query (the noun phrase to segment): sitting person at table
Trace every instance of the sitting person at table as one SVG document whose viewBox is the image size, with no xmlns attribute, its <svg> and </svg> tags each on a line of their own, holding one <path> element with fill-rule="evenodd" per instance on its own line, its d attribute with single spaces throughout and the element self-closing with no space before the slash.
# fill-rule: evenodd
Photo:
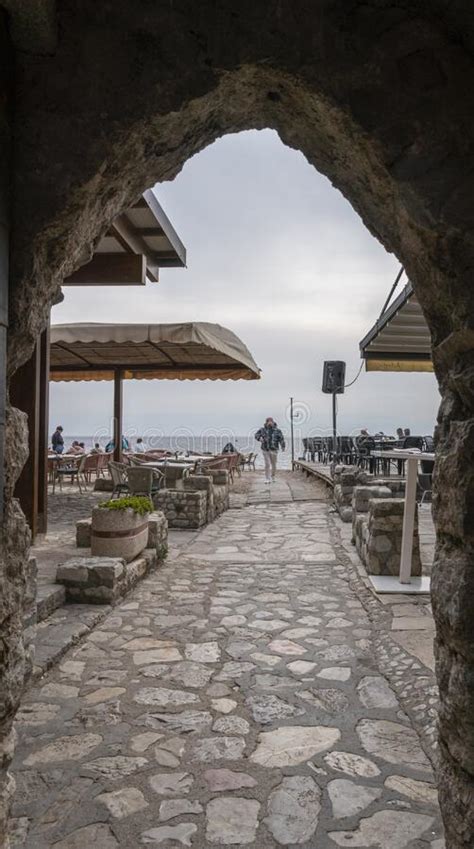
<svg viewBox="0 0 474 849">
<path fill-rule="evenodd" d="M 232 453 L 237 453 L 235 448 L 232 442 L 229 441 L 223 448 L 222 451 L 223 454 Z"/>
<path fill-rule="evenodd" d="M 142 439 L 140 436 L 136 441 L 135 449 L 135 453 L 146 453 L 146 449 Z"/>
<path fill-rule="evenodd" d="M 80 455 L 85 453 L 85 450 L 77 440 L 74 440 L 66 453 L 71 454 Z"/>
<path fill-rule="evenodd" d="M 58 454 L 62 454 L 64 450 L 63 426 L 58 425 L 55 431 L 52 436 L 52 449 L 54 453 Z"/>
<path fill-rule="evenodd" d="M 373 437 L 371 437 L 367 428 L 363 428 L 360 430 L 360 434 L 356 437 L 356 443 L 358 447 L 365 444 L 367 440 L 371 439 Z"/>
<path fill-rule="evenodd" d="M 95 443 L 93 448 L 91 449 L 90 453 L 94 455 L 96 454 L 100 454 L 104 453 L 104 451 L 100 445 L 99 443 Z"/>
</svg>

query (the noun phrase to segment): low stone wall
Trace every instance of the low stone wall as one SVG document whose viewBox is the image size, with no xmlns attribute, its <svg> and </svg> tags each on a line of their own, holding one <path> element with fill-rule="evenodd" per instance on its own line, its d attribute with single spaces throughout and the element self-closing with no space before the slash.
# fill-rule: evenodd
<svg viewBox="0 0 474 849">
<path fill-rule="evenodd" d="M 153 502 L 156 509 L 163 512 L 170 528 L 195 529 L 202 527 L 207 522 L 207 493 L 205 489 L 195 491 L 194 489 L 177 490 L 165 489 L 161 490 L 153 496 Z"/>
<path fill-rule="evenodd" d="M 199 474 L 191 476 L 184 481 L 184 491 L 202 491 L 206 493 L 206 522 L 211 522 L 229 507 L 229 475 L 227 470 L 206 470 L 206 474 Z"/>
<path fill-rule="evenodd" d="M 373 486 L 383 486 L 389 489 L 393 498 L 404 498 L 405 494 L 405 479 L 398 477 L 391 477 L 390 476 L 383 478 L 378 478 L 373 480 Z"/>
<path fill-rule="evenodd" d="M 367 482 L 368 476 L 366 472 L 358 467 L 353 465 L 337 465 L 334 470 L 334 490 L 333 488 L 335 506 L 343 522 L 352 522 L 352 498 L 355 487 Z"/>
<path fill-rule="evenodd" d="M 163 511 L 157 511 L 149 515 L 148 538 L 147 548 L 152 549 L 157 553 L 158 560 L 164 560 L 168 550 L 168 523 Z"/>
<path fill-rule="evenodd" d="M 145 549 L 137 558 L 128 563 L 122 558 L 94 557 L 76 557 L 70 559 L 58 567 L 56 579 L 57 583 L 63 584 L 66 590 L 66 601 L 76 603 L 99 604 L 110 604 L 122 597 L 157 564 L 159 559 L 155 549 Z"/>
<path fill-rule="evenodd" d="M 353 536 L 357 551 L 367 569 L 368 574 L 377 575 L 398 575 L 400 567 L 404 501 L 398 498 L 374 497 L 368 501 L 368 512 L 357 513 L 353 523 Z M 416 512 L 413 544 L 412 567 L 412 575 L 417 576 L 421 575 L 421 564 L 419 544 L 417 514 Z M 379 487 L 379 491 L 387 488 Z"/>
</svg>

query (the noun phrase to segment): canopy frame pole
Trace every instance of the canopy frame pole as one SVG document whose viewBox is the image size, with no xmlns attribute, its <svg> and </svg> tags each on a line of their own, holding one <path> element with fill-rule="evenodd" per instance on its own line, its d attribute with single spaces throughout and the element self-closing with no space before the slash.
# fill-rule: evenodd
<svg viewBox="0 0 474 849">
<path fill-rule="evenodd" d="M 114 388 L 113 411 L 113 431 L 114 453 L 114 460 L 118 462 L 122 462 L 122 443 L 123 421 L 123 373 L 121 369 L 114 369 Z"/>
</svg>

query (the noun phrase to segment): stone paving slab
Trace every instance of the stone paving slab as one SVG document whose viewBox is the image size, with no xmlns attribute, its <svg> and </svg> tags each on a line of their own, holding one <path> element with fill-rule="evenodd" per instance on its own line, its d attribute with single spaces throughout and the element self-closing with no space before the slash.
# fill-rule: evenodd
<svg viewBox="0 0 474 849">
<path fill-rule="evenodd" d="M 177 550 L 161 570 L 146 579 L 27 694 L 18 720 L 19 743 L 14 764 L 17 794 L 13 812 L 17 846 L 61 849 L 135 847 L 218 847 L 242 845 L 267 849 L 283 846 L 324 849 L 345 846 L 391 849 L 442 849 L 442 835 L 431 764 L 373 648 L 379 635 L 355 588 L 349 568 L 333 542 L 327 504 L 323 500 L 254 504 L 228 512 Z"/>
<path fill-rule="evenodd" d="M 35 639 L 35 651 L 33 671 L 33 677 L 38 678 L 59 661 L 62 656 L 106 616 L 111 610 L 110 605 L 81 605 L 70 604 L 58 607 L 51 616 L 38 624 Z"/>
</svg>

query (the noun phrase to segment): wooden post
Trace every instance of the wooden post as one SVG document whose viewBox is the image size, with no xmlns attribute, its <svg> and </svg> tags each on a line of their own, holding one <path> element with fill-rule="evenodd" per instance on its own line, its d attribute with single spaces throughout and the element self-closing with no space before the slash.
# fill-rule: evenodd
<svg viewBox="0 0 474 849">
<path fill-rule="evenodd" d="M 37 527 L 38 533 L 46 533 L 47 529 L 48 497 L 48 473 L 49 413 L 49 381 L 50 359 L 50 323 L 41 335 L 39 342 L 40 375 L 39 380 L 39 424 L 38 447 L 38 508 Z"/>
<path fill-rule="evenodd" d="M 117 368 L 114 373 L 114 400 L 113 429 L 114 453 L 114 461 L 122 462 L 122 443 L 123 421 L 123 388 L 122 371 Z"/>
</svg>

